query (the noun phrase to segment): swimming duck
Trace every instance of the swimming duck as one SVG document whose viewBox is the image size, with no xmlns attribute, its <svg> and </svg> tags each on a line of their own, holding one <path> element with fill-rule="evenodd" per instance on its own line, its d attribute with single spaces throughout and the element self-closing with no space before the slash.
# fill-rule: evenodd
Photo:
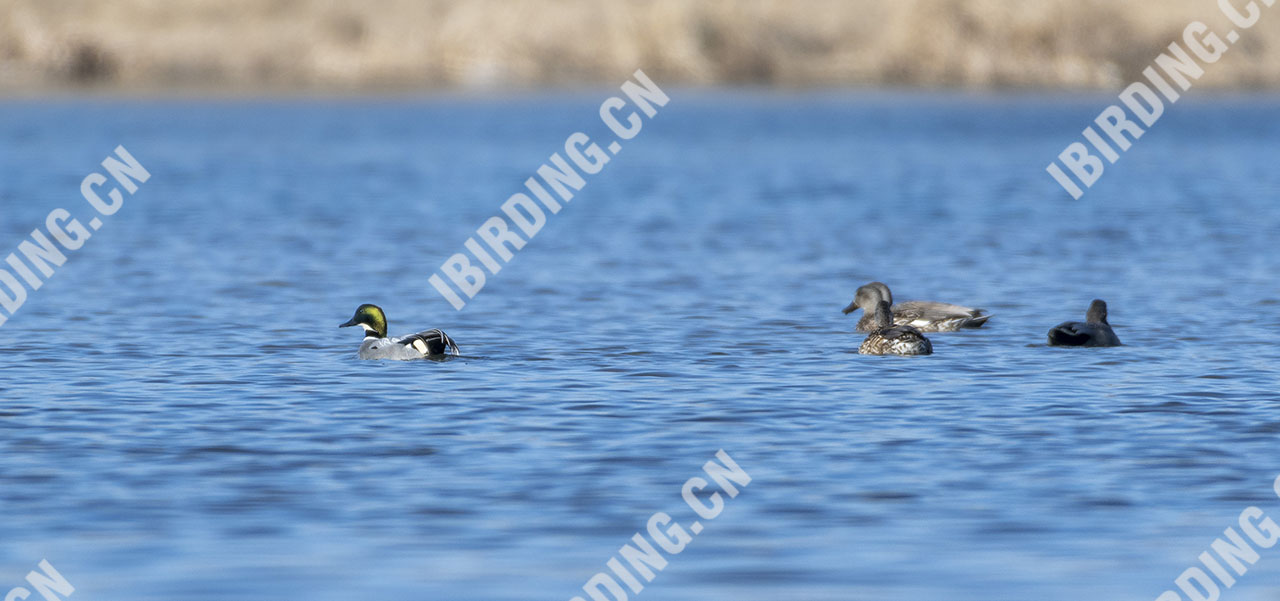
<svg viewBox="0 0 1280 601">
<path fill-rule="evenodd" d="M 923 332 L 953 332 L 961 329 L 981 327 L 991 316 L 983 310 L 946 303 L 926 301 L 909 301 L 893 304 L 892 295 L 887 285 L 880 282 L 872 282 L 861 287 L 856 291 L 855 298 L 843 311 L 846 315 L 860 308 L 865 312 L 857 325 L 857 331 L 864 332 L 872 331 L 875 307 L 880 300 L 890 303 L 894 323 L 898 325 L 910 325 Z"/>
<path fill-rule="evenodd" d="M 1107 306 L 1104 301 L 1094 299 L 1087 312 L 1085 322 L 1065 322 L 1051 329 L 1048 333 L 1048 343 L 1052 346 L 1069 346 L 1102 347 L 1120 346 L 1122 344 L 1107 321 Z"/>
<path fill-rule="evenodd" d="M 909 325 L 893 325 L 890 306 L 887 301 L 882 300 L 877 303 L 872 316 L 872 332 L 859 347 L 858 354 L 873 355 L 900 355 L 904 356 L 927 355 L 932 353 L 932 343 L 916 328 Z"/>
<path fill-rule="evenodd" d="M 357 310 L 353 318 L 339 327 L 361 326 L 365 332 L 365 337 L 358 354 L 359 358 L 369 360 L 374 359 L 407 360 L 426 358 L 440 358 L 451 352 L 455 355 L 460 355 L 458 347 L 449 336 L 439 329 L 434 329 L 407 336 L 391 339 L 387 338 L 387 322 L 384 312 L 380 307 L 370 304 L 362 304 Z"/>
</svg>

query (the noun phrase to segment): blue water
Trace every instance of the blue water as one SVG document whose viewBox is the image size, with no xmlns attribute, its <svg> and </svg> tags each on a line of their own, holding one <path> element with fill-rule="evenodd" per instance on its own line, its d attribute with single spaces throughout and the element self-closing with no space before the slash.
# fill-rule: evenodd
<svg viewBox="0 0 1280 601">
<path fill-rule="evenodd" d="M 654 600 L 1156 599 L 1251 504 L 1280 519 L 1278 374 L 1280 187 L 1280 99 L 1198 96 L 1173 108 L 1081 201 L 1072 201 L 1043 169 L 1109 102 L 1108 98 L 670 92 L 672 102 L 461 311 L 454 311 L 426 280 L 576 130 L 603 136 L 596 109 L 609 92 L 514 97 L 303 101 L 10 101 L 0 105 L 0 253 L 8 254 L 58 206 L 88 220 L 79 182 L 122 143 L 153 175 L 0 331 L 0 593 L 46 558 L 77 588 L 73 600 L 570 599 L 656 511 L 690 522 L 679 488 L 722 448 L 754 479 L 636 599 Z M 979 305 L 997 316 L 981 331 L 935 335 L 931 358 L 860 357 L 853 317 L 839 313 L 860 283 L 884 280 L 898 296 Z M 383 305 L 396 335 L 439 326 L 459 341 L 466 358 L 444 362 L 358 362 L 359 334 L 336 328 L 363 302 Z M 1082 316 L 1091 298 L 1105 298 L 1124 348 L 1075 350 L 1045 347 L 1047 328 Z M 1228 601 L 1274 600 L 1280 592 L 1280 546 L 1223 594 Z"/>
</svg>

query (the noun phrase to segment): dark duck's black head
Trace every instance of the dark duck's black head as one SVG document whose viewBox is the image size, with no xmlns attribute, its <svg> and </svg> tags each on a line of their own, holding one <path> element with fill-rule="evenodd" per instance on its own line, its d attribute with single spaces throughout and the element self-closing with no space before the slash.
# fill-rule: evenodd
<svg viewBox="0 0 1280 601">
<path fill-rule="evenodd" d="M 1102 300 L 1094 299 L 1086 315 L 1086 321 L 1089 323 L 1095 323 L 1108 324 L 1107 317 L 1107 304 Z"/>
</svg>

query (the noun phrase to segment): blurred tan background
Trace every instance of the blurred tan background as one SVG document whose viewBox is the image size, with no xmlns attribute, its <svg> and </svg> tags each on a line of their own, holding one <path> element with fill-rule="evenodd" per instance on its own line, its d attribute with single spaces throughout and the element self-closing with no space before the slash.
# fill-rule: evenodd
<svg viewBox="0 0 1280 601">
<path fill-rule="evenodd" d="M 365 92 L 452 89 L 491 89 L 616 84 L 641 67 L 662 85 L 868 86 L 1093 88 L 1116 89 L 1132 79 L 1193 20 L 1202 20 L 1222 33 L 1228 29 L 1213 0 L 375 0 L 362 2 L 329 0 L 0 0 L 0 94 L 38 94 L 50 91 L 92 89 L 142 93 L 188 90 L 200 92 Z M 1272 8 L 1201 82 L 1220 89 L 1274 87 L 1280 84 L 1280 8 Z"/>
</svg>

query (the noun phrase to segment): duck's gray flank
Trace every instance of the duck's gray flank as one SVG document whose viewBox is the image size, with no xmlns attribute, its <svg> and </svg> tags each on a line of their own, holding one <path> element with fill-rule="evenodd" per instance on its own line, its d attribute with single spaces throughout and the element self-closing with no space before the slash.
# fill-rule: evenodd
<svg viewBox="0 0 1280 601">
<path fill-rule="evenodd" d="M 388 324 L 384 311 L 376 305 L 364 304 L 357 309 L 353 318 L 339 327 L 361 326 L 365 332 L 365 337 L 357 355 L 362 359 L 375 359 L 408 360 L 461 354 L 457 345 L 443 330 L 434 329 L 396 338 L 387 338 Z"/>
<path fill-rule="evenodd" d="M 890 287 L 879 281 L 869 283 L 858 288 L 854 300 L 842 311 L 847 314 L 862 308 L 863 314 L 856 325 L 858 332 L 873 332 L 874 313 L 878 302 L 884 301 L 890 304 L 894 324 L 912 326 L 923 332 L 952 332 L 964 329 L 981 327 L 992 317 L 983 310 L 954 304 L 929 301 L 908 301 L 894 305 Z"/>
<path fill-rule="evenodd" d="M 1055 346 L 1109 347 L 1122 345 L 1108 321 L 1108 312 L 1106 303 L 1102 300 L 1094 299 L 1091 304 L 1086 314 L 1086 322 L 1065 322 L 1051 329 L 1048 333 L 1048 345 Z"/>
</svg>

